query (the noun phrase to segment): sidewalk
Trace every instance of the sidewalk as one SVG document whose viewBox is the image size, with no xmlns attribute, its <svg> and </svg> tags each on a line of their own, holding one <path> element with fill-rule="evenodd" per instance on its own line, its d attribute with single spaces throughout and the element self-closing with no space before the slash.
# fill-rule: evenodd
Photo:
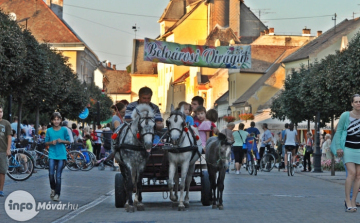
<svg viewBox="0 0 360 223">
<path fill-rule="evenodd" d="M 345 171 L 337 171 L 335 172 L 335 176 L 331 176 L 331 171 L 323 171 L 322 173 L 306 172 L 300 172 L 296 173 L 299 174 L 314 178 L 322 179 L 323 180 L 338 184 L 345 185 L 346 173 Z"/>
</svg>

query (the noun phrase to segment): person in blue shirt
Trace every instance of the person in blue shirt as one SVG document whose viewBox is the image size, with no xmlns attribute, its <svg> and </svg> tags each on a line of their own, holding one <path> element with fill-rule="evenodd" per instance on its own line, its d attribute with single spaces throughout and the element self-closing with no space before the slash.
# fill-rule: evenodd
<svg viewBox="0 0 360 223">
<path fill-rule="evenodd" d="M 255 127 L 255 122 L 251 122 L 250 125 L 251 127 L 246 129 L 246 130 L 249 134 L 254 133 L 254 136 L 258 142 L 258 137 L 260 134 L 260 133 L 259 129 Z"/>
<path fill-rule="evenodd" d="M 184 109 L 184 114 L 186 115 L 186 119 L 185 122 L 190 126 L 194 126 L 194 120 L 192 116 L 190 115 L 191 113 L 191 108 L 190 104 L 184 101 L 183 101 L 179 103 L 177 109 L 179 109 L 180 110 L 183 105 Z"/>
<path fill-rule="evenodd" d="M 61 127 L 62 118 L 60 112 L 54 112 L 51 117 L 51 121 L 53 126 L 47 130 L 45 138 L 45 145 L 49 145 L 49 178 L 51 191 L 50 198 L 54 201 L 59 201 L 60 194 L 61 188 L 61 178 L 63 167 L 64 169 L 65 162 L 67 158 L 67 154 L 65 144 L 70 144 L 69 140 L 70 140 L 67 129 L 65 127 Z"/>
</svg>

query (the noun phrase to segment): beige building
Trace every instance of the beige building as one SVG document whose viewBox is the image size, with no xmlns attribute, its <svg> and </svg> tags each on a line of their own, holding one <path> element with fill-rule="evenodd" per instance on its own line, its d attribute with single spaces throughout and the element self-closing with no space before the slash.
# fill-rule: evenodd
<svg viewBox="0 0 360 223">
<path fill-rule="evenodd" d="M 134 39 L 133 44 L 133 50 L 131 68 L 130 77 L 131 75 L 131 90 L 130 101 L 134 101 L 138 100 L 139 96 L 138 95 L 139 89 L 146 86 L 152 89 L 153 93 L 152 99 L 152 103 L 159 105 L 160 111 L 163 112 L 161 104 L 158 99 L 163 96 L 158 83 L 158 76 L 157 67 L 156 63 L 151 62 L 143 60 L 144 50 L 144 40 Z"/>
<path fill-rule="evenodd" d="M 286 74 L 290 74 L 292 69 L 299 69 L 302 64 L 307 65 L 314 62 L 315 60 L 319 61 L 325 57 L 330 54 L 335 54 L 336 51 L 346 49 L 348 44 L 360 30 L 360 18 L 356 18 L 351 20 L 346 19 L 341 22 L 334 27 L 323 33 L 320 31 L 318 31 L 318 37 L 308 44 L 292 54 L 283 60 L 284 66 L 285 66 Z"/>
<path fill-rule="evenodd" d="M 97 56 L 75 32 L 62 18 L 63 6 L 63 0 L 46 0 L 46 4 L 43 0 L 35 1 L 37 0 L 0 0 L 0 8 L 7 13 L 14 13 L 19 24 L 30 30 L 39 43 L 48 43 L 53 48 L 62 52 L 65 57 L 67 57 L 73 71 L 78 74 L 79 79 L 88 83 L 94 82 L 94 72 L 97 68 L 99 64 L 99 60 Z"/>
</svg>

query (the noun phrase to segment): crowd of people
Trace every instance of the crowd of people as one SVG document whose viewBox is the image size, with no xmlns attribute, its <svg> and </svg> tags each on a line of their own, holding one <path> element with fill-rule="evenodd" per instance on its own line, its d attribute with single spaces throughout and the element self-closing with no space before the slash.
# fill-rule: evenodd
<svg viewBox="0 0 360 223">
<path fill-rule="evenodd" d="M 90 126 L 83 128 L 74 123 L 69 128 L 67 120 L 63 121 L 60 112 L 54 112 L 50 119 L 51 125 L 41 124 L 38 134 L 49 148 L 49 179 L 51 191 L 50 196 L 52 200 L 59 201 L 61 190 L 61 179 L 62 171 L 66 157 L 66 145 L 80 143 L 89 151 L 94 153 L 97 160 L 102 161 L 102 155 L 106 152 L 110 154 L 105 160 L 113 159 L 114 155 L 111 151 L 111 136 L 113 132 L 118 131 L 125 122 L 130 122 L 133 110 L 140 104 L 148 104 L 153 110 L 155 115 L 156 131 L 164 128 L 163 120 L 158 106 L 151 102 L 152 90 L 146 86 L 139 90 L 139 100 L 130 103 L 124 99 L 111 107 L 114 112 L 111 122 L 104 126 L 98 125 L 93 131 Z M 235 123 L 228 123 L 225 129 L 220 132 L 226 136 L 229 143 L 233 143 L 230 162 L 234 161 L 234 169 L 236 174 L 240 174 L 240 170 L 244 162 L 244 158 L 249 160 L 251 150 L 260 161 L 265 151 L 275 151 L 282 157 L 287 165 L 287 153 L 291 151 L 294 163 L 299 151 L 299 147 L 302 147 L 304 161 L 303 172 L 312 171 L 311 162 L 314 140 L 311 132 L 307 132 L 305 139 L 300 139 L 293 123 L 285 124 L 285 129 L 277 134 L 277 138 L 268 128 L 266 123 L 262 124 L 262 133 L 255 127 L 255 123 L 251 122 L 250 127 L 246 129 L 243 123 L 238 124 L 238 131 L 234 131 Z M 352 190 L 360 187 L 360 162 L 358 158 L 360 154 L 360 136 L 360 95 L 353 95 L 351 102 L 354 110 L 342 113 L 333 142 L 330 134 L 322 134 L 320 145 L 323 160 L 331 159 L 332 155 L 343 157 L 347 176 L 345 187 L 345 211 L 354 213 L 359 205 L 356 201 L 358 189 Z M 197 128 L 204 152 L 206 148 L 206 143 L 209 137 L 220 134 L 215 123 L 218 119 L 217 111 L 213 109 L 207 110 L 204 106 L 204 98 L 195 95 L 190 104 L 184 101 L 178 104 L 177 109 L 183 108 L 187 124 Z M 0 196 L 4 196 L 3 189 L 7 167 L 7 157 L 10 153 L 11 143 L 17 135 L 18 127 L 18 119 L 14 116 L 14 122 L 10 123 L 2 118 L 3 114 L 3 109 L 0 105 Z M 35 127 L 23 119 L 19 129 L 21 137 L 31 140 L 35 134 Z"/>
</svg>

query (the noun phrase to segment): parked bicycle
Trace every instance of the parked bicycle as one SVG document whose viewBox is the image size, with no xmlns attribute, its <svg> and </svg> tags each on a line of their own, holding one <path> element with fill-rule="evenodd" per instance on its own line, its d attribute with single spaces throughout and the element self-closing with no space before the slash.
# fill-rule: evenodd
<svg viewBox="0 0 360 223">
<path fill-rule="evenodd" d="M 46 169 L 49 168 L 49 162 L 48 151 L 45 147 L 45 142 L 44 142 L 41 140 L 39 140 L 37 135 L 32 139 L 34 139 L 32 144 L 31 145 L 30 149 L 28 149 L 28 151 L 32 156 L 35 161 L 34 166 L 35 164 L 35 168 L 43 169 L 46 168 Z"/>
<path fill-rule="evenodd" d="M 27 179 L 33 174 L 34 170 L 34 162 L 30 154 L 23 149 L 13 149 L 10 156 L 8 157 L 9 165 L 8 169 L 7 174 L 10 178 L 16 181 L 23 181 Z"/>
<path fill-rule="evenodd" d="M 85 157 L 81 152 L 73 150 L 71 150 L 68 148 L 66 148 L 67 154 L 66 166 L 69 170 L 73 171 L 77 171 L 82 169 L 85 164 L 86 159 L 85 158 Z"/>
<path fill-rule="evenodd" d="M 261 171 L 268 172 L 270 172 L 274 167 L 276 161 L 275 157 L 271 152 L 270 148 L 266 147 L 264 154 L 260 161 L 260 167 Z"/>
</svg>

